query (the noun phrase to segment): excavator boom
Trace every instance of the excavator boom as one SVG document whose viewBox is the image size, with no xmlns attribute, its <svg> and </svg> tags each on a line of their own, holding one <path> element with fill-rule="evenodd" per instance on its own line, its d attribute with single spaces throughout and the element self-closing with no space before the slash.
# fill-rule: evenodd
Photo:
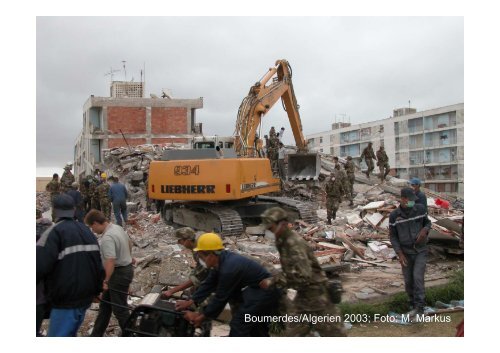
<svg viewBox="0 0 500 353">
<path fill-rule="evenodd" d="M 320 157 L 315 153 L 308 153 L 307 144 L 303 134 L 299 108 L 293 88 L 291 67 L 285 59 L 276 61 L 275 67 L 270 68 L 260 81 L 251 87 L 249 94 L 243 100 L 238 111 L 238 116 L 235 131 L 236 140 L 235 145 L 236 152 L 239 156 L 248 157 L 263 156 L 258 149 L 258 140 L 257 131 L 262 121 L 263 116 L 272 108 L 275 103 L 281 99 L 284 108 L 287 113 L 297 148 L 297 154 L 289 154 L 287 179 L 298 180 L 317 180 L 320 169 Z M 271 84 L 267 85 L 270 80 Z"/>
</svg>

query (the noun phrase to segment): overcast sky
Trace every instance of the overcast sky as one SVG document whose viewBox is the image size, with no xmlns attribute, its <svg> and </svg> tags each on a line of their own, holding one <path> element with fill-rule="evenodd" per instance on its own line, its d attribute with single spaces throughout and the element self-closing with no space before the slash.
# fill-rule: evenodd
<svg viewBox="0 0 500 353">
<path fill-rule="evenodd" d="M 37 176 L 46 176 L 56 172 L 62 173 L 65 162 L 73 160 L 74 143 L 82 127 L 82 107 L 90 95 L 109 97 L 110 76 L 104 76 L 112 68 L 119 71 L 114 74 L 114 80 L 125 80 L 122 61 L 126 60 L 126 79 L 140 81 L 140 69 L 146 67 L 146 98 L 152 93 L 160 95 L 162 87 L 170 89 L 175 99 L 204 97 L 204 108 L 197 110 L 197 121 L 203 123 L 204 134 L 232 135 L 234 129 L 238 107 L 252 85 L 261 78 L 277 59 L 288 59 L 293 71 L 294 89 L 298 100 L 305 135 L 328 130 L 334 119 L 345 115 L 354 124 L 390 117 L 394 108 L 410 106 L 422 110 L 464 102 L 464 17 L 75 17 L 38 17 L 36 26 L 37 122 L 36 132 Z M 263 131 L 268 131 L 271 125 L 287 128 L 286 143 L 292 144 L 293 140 L 286 114 L 278 102 L 263 120 Z"/>
</svg>

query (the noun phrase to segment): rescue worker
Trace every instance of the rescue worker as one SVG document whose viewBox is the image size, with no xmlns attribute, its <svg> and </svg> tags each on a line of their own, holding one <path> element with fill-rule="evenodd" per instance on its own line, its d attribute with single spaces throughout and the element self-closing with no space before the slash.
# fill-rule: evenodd
<svg viewBox="0 0 500 353">
<path fill-rule="evenodd" d="M 262 226 L 275 234 L 275 243 L 280 255 L 282 273 L 281 277 L 274 277 L 263 280 L 260 284 L 261 288 L 268 288 L 274 283 L 282 281 L 286 288 L 292 288 L 296 290 L 296 295 L 291 304 L 288 314 L 294 316 L 307 315 L 313 317 L 338 317 L 339 313 L 332 300 L 327 278 L 320 266 L 312 250 L 304 239 L 288 227 L 288 213 L 280 207 L 274 207 L 265 211 L 262 215 Z M 341 322 L 321 322 L 314 323 L 308 322 L 288 322 L 284 336 L 346 336 Z"/>
<path fill-rule="evenodd" d="M 353 199 L 354 197 L 353 186 L 355 179 L 355 166 L 351 156 L 347 156 L 347 161 L 344 166 L 347 175 L 347 179 L 349 184 L 348 194 L 351 196 L 349 196 L 350 202 L 350 206 L 353 206 Z"/>
<path fill-rule="evenodd" d="M 389 159 L 385 151 L 385 150 L 384 146 L 380 146 L 380 147 L 376 154 L 377 160 L 377 165 L 379 168 L 380 172 L 380 176 L 382 183 L 383 183 L 386 177 L 389 173 L 390 171 L 390 167 L 389 162 L 388 164 Z"/>
<path fill-rule="evenodd" d="M 421 180 L 419 178 L 415 177 L 410 180 L 411 189 L 412 188 L 413 189 L 417 199 L 415 201 L 416 204 L 420 204 L 423 205 L 427 213 L 427 199 L 425 193 L 423 193 L 420 189 L 421 184 Z"/>
<path fill-rule="evenodd" d="M 259 283 L 263 280 L 270 277 L 270 273 L 256 262 L 238 254 L 225 250 L 221 239 L 216 233 L 205 233 L 200 236 L 197 242 L 197 247 L 193 250 L 198 253 L 200 264 L 210 269 L 208 276 L 200 285 L 193 295 L 191 300 L 185 301 L 177 301 L 176 310 L 183 310 L 194 304 L 201 304 L 212 292 L 216 292 L 205 308 L 200 313 L 189 311 L 184 314 L 185 319 L 189 321 L 198 328 L 205 319 L 216 319 L 229 301 L 236 301 L 240 303 L 232 316 L 230 323 L 230 336 L 246 337 L 269 336 L 269 329 L 268 322 L 257 322 L 263 320 L 249 320 L 247 319 L 273 315 L 278 305 L 279 291 L 275 288 L 263 289 L 259 287 Z"/>
<path fill-rule="evenodd" d="M 52 306 L 48 331 L 48 337 L 64 337 L 75 336 L 83 321 L 87 310 L 96 296 L 101 292 L 104 275 L 104 270 L 100 255 L 100 251 L 97 239 L 90 229 L 83 224 L 74 220 L 75 205 L 73 200 L 68 194 L 62 194 L 54 198 L 54 206 L 57 223 L 45 231 L 37 242 L 36 251 L 36 285 L 44 281 L 44 293 L 48 302 Z"/>
<path fill-rule="evenodd" d="M 84 214 L 86 214 L 91 208 L 90 186 L 89 178 L 91 178 L 91 176 L 86 176 L 88 177 L 83 178 L 80 183 L 80 191 L 82 195 L 83 201 L 83 206 Z"/>
<path fill-rule="evenodd" d="M 81 194 L 79 190 L 78 192 L 78 185 L 77 181 L 72 183 L 72 188 L 65 193 L 71 196 L 74 201 L 75 205 L 75 214 L 74 219 L 79 221 L 79 222 L 83 223 L 84 211 L 83 207 L 84 207 L 82 195 Z"/>
<path fill-rule="evenodd" d="M 367 147 L 364 148 L 362 152 L 360 160 L 364 158 L 368 168 L 365 174 L 366 174 L 368 179 L 370 178 L 370 174 L 374 169 L 374 164 L 372 159 L 376 159 L 376 157 L 372 147 L 372 142 L 369 142 Z"/>
<path fill-rule="evenodd" d="M 343 185 L 344 189 L 345 195 L 349 197 L 349 183 L 346 171 L 341 168 L 338 157 L 334 157 L 335 165 L 334 173 L 335 177 L 339 179 L 340 183 Z"/>
<path fill-rule="evenodd" d="M 104 214 L 107 219 L 110 220 L 111 214 L 111 202 L 108 195 L 109 194 L 110 186 L 107 181 L 107 174 L 103 172 L 102 174 L 101 172 L 101 178 L 102 182 L 98 187 L 97 185 L 96 191 L 99 202 L 100 209 Z"/>
<path fill-rule="evenodd" d="M 282 180 L 286 180 L 286 172 L 285 165 L 286 155 L 287 153 L 283 143 L 279 141 L 278 160 L 278 165 L 279 175 Z"/>
<path fill-rule="evenodd" d="M 410 317 L 415 315 L 424 313 L 425 297 L 425 285 L 424 277 L 428 250 L 427 241 L 427 236 L 431 227 L 431 223 L 427 216 L 427 213 L 423 205 L 415 203 L 416 198 L 413 189 L 406 187 L 401 190 L 401 197 L 400 206 L 390 214 L 389 221 L 390 240 L 394 250 L 398 256 L 401 265 L 405 283 L 405 288 L 412 310 L 408 313 Z"/>
<path fill-rule="evenodd" d="M 270 145 L 268 149 L 268 154 L 271 164 L 271 168 L 274 175 L 278 174 L 278 160 L 279 154 L 278 150 L 279 148 L 279 140 L 273 132 L 271 135 L 270 133 L 269 141 Z"/>
<path fill-rule="evenodd" d="M 56 222 L 56 218 L 54 208 L 54 198 L 60 194 L 60 186 L 59 177 L 57 173 L 54 173 L 53 176 L 52 180 L 46 185 L 46 191 L 50 193 L 51 207 L 52 208 L 51 213 L 52 222 Z"/>
<path fill-rule="evenodd" d="M 61 182 L 61 193 L 63 193 L 69 190 L 71 190 L 72 186 L 71 186 L 74 181 L 75 183 L 75 178 L 71 171 L 72 166 L 69 162 L 64 168 L 64 172 L 60 180 Z"/>
<path fill-rule="evenodd" d="M 91 207 L 91 209 L 95 209 L 100 210 L 100 203 L 97 191 L 96 189 L 100 184 L 100 178 L 95 176 L 93 176 L 91 180 L 90 178 L 89 192 Z"/>
<path fill-rule="evenodd" d="M 334 173 L 332 173 L 330 178 L 325 187 L 326 197 L 327 220 L 327 224 L 332 224 L 330 219 L 336 220 L 336 213 L 342 200 L 342 197 L 345 193 L 344 186 L 339 179 L 335 177 Z"/>
<path fill-rule="evenodd" d="M 208 269 L 202 266 L 194 249 L 196 248 L 197 239 L 195 232 L 192 228 L 188 227 L 184 227 L 175 231 L 175 235 L 178 240 L 179 244 L 192 251 L 192 254 L 196 264 L 195 268 L 191 272 L 187 281 L 171 289 L 162 292 L 162 295 L 167 298 L 171 297 L 175 293 L 186 290 L 191 287 L 198 288 L 201 283 L 207 277 L 208 273 Z"/>
</svg>

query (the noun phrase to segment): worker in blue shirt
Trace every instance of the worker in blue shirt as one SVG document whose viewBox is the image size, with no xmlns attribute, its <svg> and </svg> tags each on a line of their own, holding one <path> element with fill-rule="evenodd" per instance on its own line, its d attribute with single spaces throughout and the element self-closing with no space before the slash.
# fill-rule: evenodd
<svg viewBox="0 0 500 353">
<path fill-rule="evenodd" d="M 259 287 L 259 282 L 272 276 L 266 269 L 256 262 L 241 255 L 225 250 L 221 239 L 216 233 L 205 233 L 198 238 L 197 246 L 194 250 L 198 254 L 200 263 L 210 269 L 208 277 L 203 281 L 190 300 L 177 302 L 176 309 L 183 310 L 194 304 L 199 305 L 215 291 L 215 295 L 211 299 L 206 307 L 200 312 L 187 311 L 184 317 L 198 328 L 205 319 L 216 319 L 229 301 L 238 304 L 230 322 L 230 336 L 246 337 L 269 336 L 269 323 L 261 319 L 265 316 L 273 315 L 278 307 L 279 293 L 276 288 L 263 289 Z"/>
<path fill-rule="evenodd" d="M 410 180 L 410 184 L 412 188 L 414 191 L 416 198 L 415 202 L 416 204 L 420 204 L 424 206 L 426 213 L 427 211 L 427 200 L 426 196 L 420 189 L 421 184 L 421 180 L 419 178 L 415 177 Z"/>
<path fill-rule="evenodd" d="M 126 188 L 123 184 L 119 182 L 118 178 L 114 177 L 108 178 L 112 183 L 108 192 L 108 196 L 112 204 L 116 222 L 118 225 L 123 226 L 127 221 L 127 208 L 126 201 L 128 197 L 128 193 Z"/>
</svg>

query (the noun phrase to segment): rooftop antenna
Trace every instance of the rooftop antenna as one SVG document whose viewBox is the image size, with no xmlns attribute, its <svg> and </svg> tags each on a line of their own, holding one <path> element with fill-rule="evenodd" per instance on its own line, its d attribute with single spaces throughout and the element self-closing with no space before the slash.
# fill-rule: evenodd
<svg viewBox="0 0 500 353">
<path fill-rule="evenodd" d="M 143 96 L 142 94 L 143 98 L 145 94 L 145 87 L 146 77 L 145 62 L 143 63 L 144 79 L 142 88 L 143 90 Z"/>
<path fill-rule="evenodd" d="M 110 71 L 104 74 L 106 75 L 103 76 L 110 76 L 111 84 L 113 81 L 113 76 L 115 72 L 119 72 L 121 70 L 113 70 L 112 66 L 111 68 L 110 66 Z"/>
<path fill-rule="evenodd" d="M 123 60 L 122 63 L 123 63 L 123 67 L 125 79 L 123 80 L 125 81 L 127 80 L 126 75 L 126 61 Z"/>
<path fill-rule="evenodd" d="M 408 101 L 409 105 L 409 109 L 411 109 L 411 103 L 410 105 L 411 101 L 410 100 Z"/>
</svg>

